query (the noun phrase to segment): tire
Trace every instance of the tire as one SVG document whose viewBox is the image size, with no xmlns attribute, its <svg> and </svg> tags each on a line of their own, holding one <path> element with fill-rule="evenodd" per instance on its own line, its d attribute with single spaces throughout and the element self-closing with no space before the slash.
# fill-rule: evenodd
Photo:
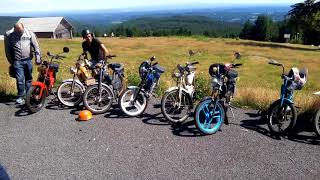
<svg viewBox="0 0 320 180">
<path fill-rule="evenodd" d="M 212 114 L 214 106 L 212 99 L 206 99 L 208 100 L 201 101 L 197 106 L 195 110 L 195 117 L 194 117 L 196 128 L 197 126 L 198 130 L 207 135 L 216 133 L 221 127 L 224 121 L 225 114 L 223 106 L 219 103 L 217 103 L 216 110 L 215 108 L 214 114 Z M 206 117 L 206 116 L 207 116 L 211 117 L 208 124 Z"/>
<path fill-rule="evenodd" d="M 281 106 L 280 108 L 281 100 L 276 100 L 270 107 L 268 113 L 268 119 L 267 121 L 268 127 L 271 133 L 279 135 L 285 134 L 295 126 L 297 118 L 297 112 L 295 107 L 294 104 L 285 101 L 284 100 L 282 108 Z M 290 119 L 286 116 L 291 115 Z"/>
<path fill-rule="evenodd" d="M 314 125 L 315 131 L 318 137 L 320 137 L 320 109 L 319 109 L 316 114 L 313 123 L 314 121 Z"/>
<path fill-rule="evenodd" d="M 95 85 L 89 86 L 85 91 L 83 95 L 83 102 L 86 108 L 87 109 L 94 114 L 102 114 L 108 111 L 111 107 L 113 100 L 113 96 L 111 90 L 105 86 L 101 86 L 102 96 L 101 100 L 99 100 L 99 95 L 98 86 L 97 84 Z"/>
<path fill-rule="evenodd" d="M 133 105 L 129 102 L 133 100 L 134 92 L 139 89 L 126 89 L 120 96 L 119 105 L 122 111 L 127 115 L 131 117 L 133 117 L 141 115 L 145 110 L 148 104 L 148 100 L 144 94 L 143 92 L 140 92 L 135 103 Z"/>
<path fill-rule="evenodd" d="M 44 107 L 47 94 L 46 90 L 43 90 L 42 96 L 40 98 L 39 96 L 40 90 L 41 92 L 41 87 L 39 86 L 31 86 L 27 93 L 26 98 L 26 104 L 27 108 L 31 113 L 35 113 L 38 112 Z"/>
<path fill-rule="evenodd" d="M 74 83 L 74 87 L 73 92 L 70 92 L 71 88 L 73 82 L 71 81 L 67 81 L 69 82 L 65 82 L 60 85 L 57 90 L 57 96 L 60 102 L 64 105 L 68 107 L 73 107 L 77 106 L 82 102 L 83 98 L 83 90 L 81 85 L 76 82 Z"/>
<path fill-rule="evenodd" d="M 161 103 L 161 109 L 162 113 L 167 120 L 173 123 L 177 123 L 185 121 L 189 116 L 192 108 L 192 101 L 190 95 L 183 91 L 182 90 L 181 99 L 181 103 L 180 108 L 177 107 L 179 92 L 178 90 L 171 90 L 173 91 L 166 92 L 162 98 Z"/>
</svg>

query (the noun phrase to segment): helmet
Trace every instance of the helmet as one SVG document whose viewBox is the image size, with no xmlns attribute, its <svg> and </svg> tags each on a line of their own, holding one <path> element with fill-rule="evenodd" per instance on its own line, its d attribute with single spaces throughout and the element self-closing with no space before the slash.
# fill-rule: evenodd
<svg viewBox="0 0 320 180">
<path fill-rule="evenodd" d="M 82 37 L 84 38 L 86 35 L 91 34 L 92 34 L 89 29 L 86 29 L 82 30 Z"/>
<path fill-rule="evenodd" d="M 83 110 L 79 112 L 78 119 L 80 121 L 87 121 L 92 119 L 92 113 L 90 111 L 86 110 Z"/>
<path fill-rule="evenodd" d="M 301 90 L 305 84 L 307 80 L 307 78 L 308 70 L 306 69 L 300 69 L 300 70 L 297 68 L 293 67 L 289 72 L 288 76 L 292 78 L 292 82 L 288 88 L 292 90 Z"/>
</svg>

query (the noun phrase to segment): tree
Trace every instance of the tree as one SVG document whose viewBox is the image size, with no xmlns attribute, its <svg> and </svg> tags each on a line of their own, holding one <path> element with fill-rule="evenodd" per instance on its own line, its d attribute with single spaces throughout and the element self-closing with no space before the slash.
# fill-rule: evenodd
<svg viewBox="0 0 320 180">
<path fill-rule="evenodd" d="M 270 17 L 262 15 L 263 16 L 258 16 L 257 20 L 255 21 L 255 25 L 252 31 L 253 31 L 253 39 L 260 41 L 271 41 L 277 39 L 279 35 L 279 31 L 276 25 Z"/>
<path fill-rule="evenodd" d="M 312 0 L 305 0 L 304 2 L 298 3 L 291 6 L 292 8 L 289 12 L 288 14 L 289 18 L 289 26 L 292 28 L 293 34 L 297 34 L 301 31 L 302 38 L 305 44 L 315 44 L 319 43 L 320 36 L 319 23 L 320 1 Z"/>
<path fill-rule="evenodd" d="M 247 20 L 243 27 L 243 28 L 239 36 L 241 39 L 251 39 L 252 37 L 252 33 L 254 25 L 252 24 L 250 20 Z"/>
</svg>

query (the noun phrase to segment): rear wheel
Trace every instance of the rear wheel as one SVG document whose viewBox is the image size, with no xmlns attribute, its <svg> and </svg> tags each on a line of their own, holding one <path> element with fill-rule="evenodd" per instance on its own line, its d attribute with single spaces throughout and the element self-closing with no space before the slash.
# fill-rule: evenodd
<svg viewBox="0 0 320 180">
<path fill-rule="evenodd" d="M 74 82 L 73 88 L 72 86 L 73 82 L 72 81 L 68 81 L 63 83 L 58 87 L 57 94 L 59 101 L 64 105 L 69 107 L 73 107 L 79 105 L 82 101 L 83 90 L 81 86 L 78 83 Z"/>
<path fill-rule="evenodd" d="M 218 102 L 214 110 L 214 102 L 212 99 L 208 99 L 199 103 L 196 108 L 195 113 L 195 124 L 196 126 L 202 133 L 207 134 L 213 134 L 217 132 L 221 127 L 223 123 L 225 115 L 224 109 L 222 105 Z"/>
<path fill-rule="evenodd" d="M 43 89 L 42 94 L 40 97 L 41 87 L 39 86 L 31 86 L 27 93 L 26 98 L 26 104 L 27 108 L 30 112 L 35 113 L 39 111 L 44 107 L 45 103 L 46 95 L 47 97 L 46 91 L 47 90 Z"/>
<path fill-rule="evenodd" d="M 189 116 L 192 108 L 192 101 L 190 95 L 183 91 L 181 93 L 181 99 L 179 102 L 179 91 L 177 90 L 171 90 L 173 91 L 166 92 L 163 97 L 161 101 L 161 111 L 165 118 L 171 122 L 176 123 L 185 121 Z"/>
<path fill-rule="evenodd" d="M 320 109 L 319 109 L 316 114 L 315 118 L 314 119 L 314 125 L 315 131 L 319 138 L 320 136 Z"/>
<path fill-rule="evenodd" d="M 83 102 L 86 108 L 94 114 L 101 114 L 107 112 L 111 107 L 113 101 L 113 97 L 112 93 L 109 88 L 105 87 L 106 86 L 101 86 L 101 99 L 100 97 L 98 87 L 98 85 L 91 85 L 93 86 L 89 86 L 85 91 L 83 95 Z"/>
<path fill-rule="evenodd" d="M 276 134 L 284 134 L 286 133 L 293 128 L 296 122 L 297 116 L 296 108 L 293 104 L 286 101 L 284 101 L 282 107 L 281 105 L 281 101 L 279 100 L 272 104 L 269 110 L 267 123 L 271 133 Z"/>
</svg>

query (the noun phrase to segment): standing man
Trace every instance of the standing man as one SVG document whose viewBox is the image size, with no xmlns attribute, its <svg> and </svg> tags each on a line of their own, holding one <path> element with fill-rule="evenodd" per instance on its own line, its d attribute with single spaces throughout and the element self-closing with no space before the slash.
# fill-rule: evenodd
<svg viewBox="0 0 320 180">
<path fill-rule="evenodd" d="M 18 23 L 14 25 L 14 28 L 6 32 L 4 41 L 5 47 L 6 56 L 9 62 L 13 67 L 14 72 L 13 72 L 16 79 L 16 83 L 18 91 L 18 95 L 16 101 L 17 104 L 23 105 L 25 102 L 24 98 L 28 90 L 31 86 L 32 80 L 32 60 L 33 56 L 32 51 L 36 52 L 35 53 L 35 58 L 36 64 L 41 64 L 40 54 L 40 50 L 36 35 L 32 32 L 26 29 L 22 23 Z"/>
<path fill-rule="evenodd" d="M 93 67 L 99 62 L 102 60 L 104 60 L 106 56 L 108 53 L 108 51 L 104 45 L 98 39 L 94 38 L 93 34 L 87 29 L 82 31 L 82 36 L 85 41 L 82 43 L 83 53 L 85 55 L 87 55 L 87 52 L 89 52 L 91 57 L 90 66 Z"/>
</svg>

